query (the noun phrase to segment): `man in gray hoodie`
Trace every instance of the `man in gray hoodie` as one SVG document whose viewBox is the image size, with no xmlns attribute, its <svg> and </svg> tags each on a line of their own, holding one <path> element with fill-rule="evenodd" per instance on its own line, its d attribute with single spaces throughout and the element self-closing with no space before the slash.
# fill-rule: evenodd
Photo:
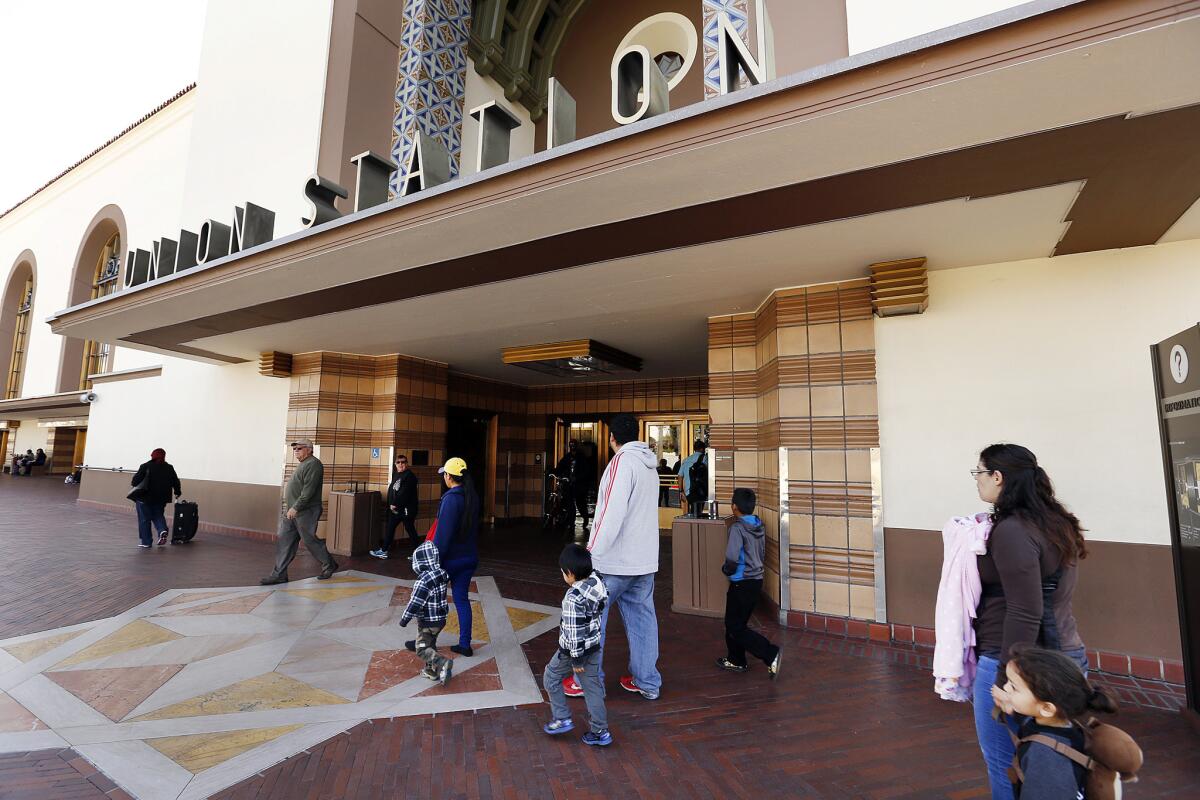
<svg viewBox="0 0 1200 800">
<path fill-rule="evenodd" d="M 658 498 L 659 490 L 656 456 L 644 442 L 638 441 L 639 421 L 631 414 L 618 414 L 609 421 L 610 445 L 615 453 L 605 470 L 598 487 L 594 520 L 587 547 L 591 554 L 593 566 L 607 589 L 609 601 L 604 607 L 601 624 L 601 664 L 609 609 L 614 605 L 619 607 L 628 638 L 630 654 L 630 674 L 622 676 L 620 684 L 624 689 L 652 700 L 659 698 L 662 680 L 656 666 L 658 655 L 658 625 L 653 601 L 654 581 L 659 564 Z M 582 697 L 582 691 L 572 675 L 562 683 L 568 697 Z M 599 676 L 603 686 L 603 669 Z"/>
<path fill-rule="evenodd" d="M 717 659 L 717 665 L 722 669 L 733 672 L 745 672 L 748 668 L 746 657 L 747 652 L 766 663 L 769 677 L 773 679 L 779 674 L 782 650 L 756 631 L 749 628 L 748 623 L 762 590 L 765 543 L 763 522 L 753 513 L 756 507 L 756 495 L 751 489 L 737 487 L 732 494 L 732 505 L 737 518 L 731 526 L 722 571 L 730 579 L 725 614 L 727 656 Z"/>
</svg>

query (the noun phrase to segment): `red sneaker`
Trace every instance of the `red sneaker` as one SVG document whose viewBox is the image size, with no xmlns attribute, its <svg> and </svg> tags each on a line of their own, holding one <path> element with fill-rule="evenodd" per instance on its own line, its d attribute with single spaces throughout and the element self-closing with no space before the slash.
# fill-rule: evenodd
<svg viewBox="0 0 1200 800">
<path fill-rule="evenodd" d="M 577 682 L 573 675 L 564 679 L 562 683 L 564 692 L 567 697 L 572 697 L 576 698 L 584 696 L 584 692 Z"/>
<path fill-rule="evenodd" d="M 645 699 L 654 700 L 658 699 L 658 694 L 649 692 L 643 689 L 637 685 L 632 675 L 625 675 L 621 677 L 619 682 L 622 689 L 632 693 L 636 693 L 642 695 Z"/>
</svg>

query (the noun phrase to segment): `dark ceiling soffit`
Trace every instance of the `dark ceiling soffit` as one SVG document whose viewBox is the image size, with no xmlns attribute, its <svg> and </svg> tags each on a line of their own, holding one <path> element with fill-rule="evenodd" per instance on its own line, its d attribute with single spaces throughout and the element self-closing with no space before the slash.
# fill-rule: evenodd
<svg viewBox="0 0 1200 800">
<path fill-rule="evenodd" d="M 582 266 L 957 199 L 988 197 L 1086 180 L 1067 218 L 1072 222 L 1052 256 L 1154 244 L 1200 196 L 1200 149 L 1194 147 L 1194 132 L 1200 129 L 1200 105 L 1190 107 L 1132 118 L 1113 117 L 911 160 L 593 227 L 362 280 L 132 334 L 122 340 L 182 352 L 180 344 L 209 337 Z"/>
<path fill-rule="evenodd" d="M 88 412 L 88 405 L 79 402 L 80 391 L 75 391 L 58 395 L 23 398 L 0 401 L 0 418 L 9 413 L 26 413 L 40 411 L 61 411 L 65 409 L 74 409 L 83 413 Z"/>
</svg>

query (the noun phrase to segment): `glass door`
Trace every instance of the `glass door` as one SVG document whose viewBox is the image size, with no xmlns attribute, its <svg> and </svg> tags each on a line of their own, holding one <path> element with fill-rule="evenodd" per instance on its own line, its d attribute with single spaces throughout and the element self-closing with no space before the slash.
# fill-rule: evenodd
<svg viewBox="0 0 1200 800">
<path fill-rule="evenodd" d="M 681 462 L 686 453 L 682 435 L 686 431 L 685 420 L 647 420 L 643 422 L 643 440 L 655 454 L 659 476 L 659 529 L 671 529 L 674 518 L 685 512 L 679 473 Z"/>
</svg>

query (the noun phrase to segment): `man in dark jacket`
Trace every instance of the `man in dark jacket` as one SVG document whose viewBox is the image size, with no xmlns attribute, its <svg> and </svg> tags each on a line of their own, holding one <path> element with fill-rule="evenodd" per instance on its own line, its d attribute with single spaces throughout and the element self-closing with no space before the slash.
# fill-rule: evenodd
<svg viewBox="0 0 1200 800">
<path fill-rule="evenodd" d="M 177 499 L 181 494 L 181 485 L 173 466 L 165 461 L 165 450 L 157 448 L 151 452 L 151 459 L 141 465 L 131 480 L 131 486 L 142 488 L 130 494 L 137 508 L 140 548 L 152 547 L 151 525 L 158 531 L 158 546 L 164 546 L 167 540 L 168 529 L 164 514 L 165 505 L 171 501 L 172 492 Z"/>
<path fill-rule="evenodd" d="M 388 515 L 383 541 L 378 549 L 370 551 L 370 555 L 386 560 L 393 545 L 397 526 L 403 523 L 411 543 L 415 548 L 420 542 L 415 526 L 418 507 L 418 481 L 414 472 L 410 469 L 406 455 L 398 454 L 395 459 L 395 472 L 387 494 Z"/>
<path fill-rule="evenodd" d="M 581 446 L 575 439 L 568 442 L 568 451 L 558 463 L 554 471 L 556 475 L 569 481 L 570 500 L 573 506 L 572 510 L 582 517 L 584 530 L 588 529 L 589 519 L 588 499 L 595 484 L 596 463 L 595 454 Z"/>
</svg>

